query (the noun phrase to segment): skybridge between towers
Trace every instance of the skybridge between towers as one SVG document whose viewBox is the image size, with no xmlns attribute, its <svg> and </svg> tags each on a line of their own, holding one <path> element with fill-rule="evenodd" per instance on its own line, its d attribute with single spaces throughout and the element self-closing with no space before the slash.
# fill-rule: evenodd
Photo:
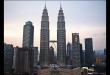
<svg viewBox="0 0 110 75">
<path fill-rule="evenodd" d="M 51 40 L 48 42 L 56 43 L 58 41 L 56 40 Z"/>
<path fill-rule="evenodd" d="M 51 44 L 55 46 L 56 49 L 55 43 L 57 43 L 57 40 L 51 40 L 48 42 L 53 43 Z"/>
</svg>

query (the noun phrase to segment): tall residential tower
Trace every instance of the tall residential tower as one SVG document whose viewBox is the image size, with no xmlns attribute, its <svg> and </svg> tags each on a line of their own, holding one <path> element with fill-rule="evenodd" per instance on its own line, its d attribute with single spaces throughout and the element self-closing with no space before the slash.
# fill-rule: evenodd
<svg viewBox="0 0 110 75">
<path fill-rule="evenodd" d="M 44 10 L 43 8 L 42 18 L 41 25 L 40 38 L 40 63 L 41 67 L 47 67 L 49 64 L 49 19 L 47 9 L 45 4 Z"/>
<path fill-rule="evenodd" d="M 65 66 L 66 60 L 66 37 L 65 24 L 64 15 L 61 5 L 60 8 L 58 15 L 57 29 L 57 62 L 59 66 Z"/>
</svg>

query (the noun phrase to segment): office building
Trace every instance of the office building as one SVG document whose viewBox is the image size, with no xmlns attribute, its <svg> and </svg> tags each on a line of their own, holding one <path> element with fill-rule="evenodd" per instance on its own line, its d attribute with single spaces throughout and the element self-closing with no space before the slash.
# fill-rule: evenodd
<svg viewBox="0 0 110 75">
<path fill-rule="evenodd" d="M 101 63 L 106 63 L 106 54 L 105 56 L 104 50 L 95 50 L 95 60 L 96 60 L 96 57 L 100 57 L 99 60 L 99 62 L 101 57 Z M 94 61 L 96 62 L 98 61 L 96 61 Z"/>
<path fill-rule="evenodd" d="M 106 55 L 106 49 L 104 49 L 104 55 Z"/>
<path fill-rule="evenodd" d="M 103 63 L 106 63 L 106 49 L 104 49 L 104 52 Z"/>
<path fill-rule="evenodd" d="M 6 44 L 5 42 L 4 47 L 4 73 L 7 73 L 12 71 L 13 61 L 14 49 L 12 44 Z"/>
<path fill-rule="evenodd" d="M 80 63 L 82 67 L 84 63 L 84 54 L 82 48 L 82 44 L 80 42 Z"/>
<path fill-rule="evenodd" d="M 41 67 L 48 67 L 49 63 L 49 18 L 46 6 L 46 4 L 43 10 L 42 17 L 41 25 L 40 38 L 40 63 Z"/>
<path fill-rule="evenodd" d="M 80 65 L 80 48 L 79 37 L 79 33 L 72 33 L 72 63 L 74 66 L 75 67 L 80 67 L 81 63 Z"/>
<path fill-rule="evenodd" d="M 86 38 L 85 41 L 85 62 L 87 66 L 91 66 L 94 62 L 94 58 L 92 57 L 94 57 L 93 52 L 93 45 L 92 38 Z"/>
<path fill-rule="evenodd" d="M 96 56 L 96 64 L 101 64 L 102 62 L 102 57 L 100 56 Z"/>
<path fill-rule="evenodd" d="M 70 42 L 68 42 L 67 47 L 67 56 L 70 60 L 71 54 L 71 50 L 72 52 L 71 48 L 72 50 Z"/>
<path fill-rule="evenodd" d="M 28 48 L 33 47 L 33 43 L 34 33 L 34 26 L 33 26 L 31 21 L 27 21 L 23 28 L 23 43 L 22 47 L 30 47 Z"/>
<path fill-rule="evenodd" d="M 33 66 L 34 68 L 38 67 L 38 47 L 32 47 L 33 55 Z"/>
<path fill-rule="evenodd" d="M 15 66 L 14 70 L 15 68 L 14 73 L 17 74 L 21 74 L 28 73 L 30 75 L 31 75 L 31 74 L 33 70 L 33 55 L 32 48 L 26 48 L 28 47 L 23 48 L 17 47 L 15 48 L 16 54 L 15 58 L 16 56 L 15 61 Z"/>
<path fill-rule="evenodd" d="M 96 63 L 96 59 L 95 50 L 93 52 L 93 63 L 95 64 Z"/>
<path fill-rule="evenodd" d="M 50 64 L 54 64 L 55 63 L 54 60 L 55 62 L 54 52 L 54 48 L 51 46 L 49 50 L 49 62 Z"/>
<path fill-rule="evenodd" d="M 64 15 L 61 5 L 60 8 L 58 15 L 57 29 L 57 64 L 61 67 L 65 66 L 66 62 L 66 36 L 65 23 Z"/>
<path fill-rule="evenodd" d="M 67 55 L 66 53 L 67 58 L 66 59 L 67 65 L 72 65 L 72 44 L 71 46 L 70 42 L 68 42 L 67 47 Z"/>
<path fill-rule="evenodd" d="M 83 50 L 83 57 L 84 63 L 83 61 L 83 66 L 85 66 L 85 50 Z"/>
</svg>

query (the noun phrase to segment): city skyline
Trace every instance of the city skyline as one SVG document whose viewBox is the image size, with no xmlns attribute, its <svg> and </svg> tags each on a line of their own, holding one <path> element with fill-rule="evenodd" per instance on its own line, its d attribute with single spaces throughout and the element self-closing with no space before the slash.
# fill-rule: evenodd
<svg viewBox="0 0 110 75">
<path fill-rule="evenodd" d="M 72 33 L 79 33 L 80 41 L 80 42 L 83 46 L 83 50 L 85 49 L 84 40 L 86 38 L 93 38 L 93 48 L 94 50 L 98 50 L 106 48 L 106 1 L 61 1 L 61 3 L 65 17 L 66 40 L 66 45 L 68 42 L 72 43 Z M 25 26 L 25 22 L 30 21 L 33 23 L 34 29 L 34 45 L 32 46 L 37 46 L 39 51 L 40 51 L 40 40 L 41 18 L 43 9 L 45 5 L 45 1 L 4 1 L 4 42 L 9 44 L 13 44 L 14 48 L 16 46 L 22 47 L 23 29 L 24 24 Z M 60 6 L 60 1 L 46 1 L 46 6 L 48 10 L 50 30 L 50 40 L 56 40 L 57 38 L 57 21 L 58 13 Z M 51 47 L 51 44 L 50 45 Z"/>
</svg>

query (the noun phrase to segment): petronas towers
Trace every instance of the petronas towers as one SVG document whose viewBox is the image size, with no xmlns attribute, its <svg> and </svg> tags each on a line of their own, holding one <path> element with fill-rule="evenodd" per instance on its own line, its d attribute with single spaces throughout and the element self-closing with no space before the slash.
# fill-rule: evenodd
<svg viewBox="0 0 110 75">
<path fill-rule="evenodd" d="M 49 19 L 48 12 L 46 6 L 46 4 L 43 10 L 42 17 L 41 25 L 40 38 L 40 63 L 41 67 L 45 67 L 49 66 L 49 42 L 50 40 L 49 35 L 50 37 L 49 32 Z M 65 32 L 66 34 L 65 27 L 65 23 L 63 11 L 61 5 L 60 8 L 58 15 L 57 30 L 57 64 L 60 66 L 65 66 L 66 58 L 66 36 Z"/>
<path fill-rule="evenodd" d="M 49 19 L 47 10 L 46 5 L 45 7 L 42 14 L 41 28 L 40 39 L 40 63 L 41 67 L 47 67 L 49 64 Z"/>
<path fill-rule="evenodd" d="M 65 29 L 65 23 L 63 11 L 61 6 L 58 14 L 57 30 L 57 64 L 60 66 L 65 66 L 66 60 L 65 62 L 66 58 L 66 36 L 65 32 L 66 34 Z"/>
</svg>

